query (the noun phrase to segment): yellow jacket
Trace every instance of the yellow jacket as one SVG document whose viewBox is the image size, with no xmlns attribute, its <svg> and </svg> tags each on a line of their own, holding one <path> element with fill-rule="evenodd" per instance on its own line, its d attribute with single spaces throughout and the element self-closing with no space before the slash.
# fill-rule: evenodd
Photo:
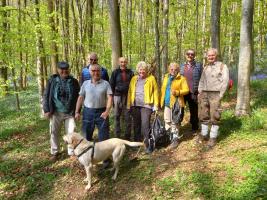
<svg viewBox="0 0 267 200">
<path fill-rule="evenodd" d="M 145 104 L 149 104 L 157 108 L 158 108 L 159 104 L 159 100 L 158 87 L 155 77 L 153 75 L 149 75 L 146 79 L 145 81 L 144 88 L 144 102 Z M 135 75 L 131 80 L 129 86 L 127 102 L 127 108 L 130 109 L 130 107 L 134 105 L 136 88 L 136 83 L 138 79 L 138 75 Z"/>
<path fill-rule="evenodd" d="M 175 96 L 171 94 L 170 99 L 170 108 L 172 108 L 175 102 L 177 96 L 180 106 L 184 107 L 185 105 L 183 96 L 189 93 L 189 88 L 186 81 L 185 77 L 184 77 L 178 73 L 176 77 L 174 79 L 171 84 L 171 91 L 174 90 L 175 92 Z M 167 85 L 169 76 L 169 74 L 165 74 L 161 89 L 161 96 L 160 105 L 162 109 L 164 106 L 164 102 L 166 90 Z"/>
</svg>

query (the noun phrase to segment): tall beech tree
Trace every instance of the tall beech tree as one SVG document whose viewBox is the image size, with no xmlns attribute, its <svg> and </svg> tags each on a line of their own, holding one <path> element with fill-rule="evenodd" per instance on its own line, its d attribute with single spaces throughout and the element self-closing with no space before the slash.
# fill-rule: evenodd
<svg viewBox="0 0 267 200">
<path fill-rule="evenodd" d="M 238 116 L 246 115 L 250 113 L 251 112 L 250 105 L 250 73 L 253 63 L 253 38 L 252 40 L 253 21 L 254 1 L 248 0 L 242 0 L 242 15 L 240 33 L 240 51 L 239 56 L 238 73 L 237 102 L 235 110 L 235 114 Z"/>
<path fill-rule="evenodd" d="M 111 35 L 112 54 L 112 69 L 115 69 L 118 63 L 118 58 L 122 56 L 122 38 L 121 33 L 120 14 L 120 6 L 118 2 L 118 0 L 109 0 L 108 3 L 109 7 L 110 23 L 111 32 L 110 37 Z"/>
</svg>

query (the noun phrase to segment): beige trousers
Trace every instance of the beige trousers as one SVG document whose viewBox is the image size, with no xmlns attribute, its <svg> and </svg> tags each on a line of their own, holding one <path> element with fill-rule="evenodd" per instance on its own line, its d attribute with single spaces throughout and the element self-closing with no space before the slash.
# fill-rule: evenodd
<svg viewBox="0 0 267 200">
<path fill-rule="evenodd" d="M 70 134 L 74 132 L 75 126 L 75 121 L 73 116 L 68 114 L 57 112 L 55 112 L 50 119 L 50 135 L 51 153 L 53 155 L 59 153 L 60 149 L 60 144 L 59 139 L 61 127 L 64 122 L 65 129 L 65 133 L 67 134 Z M 68 155 L 73 155 L 73 149 L 68 148 Z"/>
</svg>

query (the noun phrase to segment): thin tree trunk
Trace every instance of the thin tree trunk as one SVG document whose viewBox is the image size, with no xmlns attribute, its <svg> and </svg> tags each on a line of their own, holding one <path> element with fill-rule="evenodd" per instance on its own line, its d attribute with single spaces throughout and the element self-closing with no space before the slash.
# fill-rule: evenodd
<svg viewBox="0 0 267 200">
<path fill-rule="evenodd" d="M 206 20 L 207 4 L 207 0 L 204 0 L 203 5 L 202 21 L 202 43 L 201 41 L 202 45 L 202 52 L 204 53 L 206 46 Z M 203 56 L 203 58 L 202 62 L 205 66 L 205 56 Z"/>
<path fill-rule="evenodd" d="M 26 51 L 25 54 L 24 68 L 23 75 L 23 88 L 25 88 L 26 90 L 27 84 L 27 76 L 29 63 L 27 62 L 29 62 L 28 55 L 28 42 L 26 38 L 25 37 L 23 41 L 24 41 Z M 24 0 L 24 4 L 23 6 L 25 10 L 27 6 L 27 0 Z M 27 14 L 23 13 L 23 22 L 26 22 L 26 15 Z"/>
<path fill-rule="evenodd" d="M 160 47 L 159 42 L 160 42 L 159 25 L 159 0 L 155 0 L 154 11 L 154 21 L 155 37 L 155 58 L 156 62 L 157 76 L 157 81 L 159 85 L 161 82 L 162 75 L 161 71 L 160 56 Z"/>
<path fill-rule="evenodd" d="M 51 63 L 52 73 L 55 74 L 57 73 L 57 69 L 58 55 L 58 49 L 56 41 L 56 24 L 54 16 L 55 15 L 55 11 L 54 6 L 55 8 L 54 1 L 55 0 L 48 0 L 48 8 L 49 22 L 51 30 L 52 37 L 51 46 Z"/>
<path fill-rule="evenodd" d="M 79 76 L 80 72 L 79 74 L 79 62 L 78 57 L 79 53 L 78 55 L 79 48 L 77 43 L 78 39 L 78 29 L 76 16 L 74 6 L 74 0 L 73 0 L 71 4 L 72 17 L 73 21 L 72 22 L 73 26 L 72 45 L 72 52 L 73 56 L 72 58 L 72 62 L 74 66 L 74 73 L 77 75 L 75 76 Z"/>
<path fill-rule="evenodd" d="M 235 112 L 236 116 L 240 116 L 249 114 L 251 112 L 250 107 L 250 91 L 249 87 L 250 83 L 250 71 L 252 67 L 251 66 L 253 63 L 252 58 L 253 60 L 253 42 L 252 37 L 253 21 L 253 17 L 254 1 L 248 0 L 242 0 L 242 14 L 240 34 L 240 49 L 239 58 L 238 73 L 237 102 Z"/>
<path fill-rule="evenodd" d="M 87 34 L 88 40 L 89 46 L 88 44 L 89 52 L 93 47 L 93 15 L 94 17 L 93 12 L 94 9 L 93 0 L 88 0 L 87 2 L 87 6 L 85 7 L 87 7 L 86 11 L 87 9 L 86 15 L 87 21 L 86 19 L 87 25 Z"/>
<path fill-rule="evenodd" d="M 110 21 L 111 35 L 112 55 L 112 69 L 114 69 L 117 67 L 118 63 L 118 58 L 122 56 L 122 38 L 121 33 L 120 14 L 120 5 L 118 4 L 118 0 L 109 0 L 108 3 L 109 3 L 109 7 Z"/>
<path fill-rule="evenodd" d="M 42 38 L 42 34 L 40 28 L 40 13 L 39 4 L 39 0 L 34 0 L 35 6 L 36 6 L 35 9 L 36 22 L 35 26 L 36 30 L 36 41 L 37 59 L 37 66 L 36 64 L 37 77 L 38 89 L 39 99 L 40 115 L 41 117 L 45 116 L 43 114 L 42 104 L 43 100 L 44 84 L 43 71 L 44 73 L 43 65 L 44 67 L 43 47 Z"/>
<path fill-rule="evenodd" d="M 198 29 L 199 19 L 199 0 L 195 0 L 196 8 L 196 12 L 195 27 L 195 52 L 198 52 L 198 31 L 199 27 Z"/>
<path fill-rule="evenodd" d="M 3 85 L 3 95 L 6 96 L 8 92 L 8 82 L 7 84 L 8 76 L 8 72 L 7 63 L 3 60 L 1 61 L 0 70 L 0 84 Z M 6 33 L 8 32 L 7 15 L 7 11 L 3 10 L 2 13 L 3 20 L 2 25 L 3 29 L 2 36 L 2 44 L 5 44 L 6 42 Z M 4 46 L 6 45 L 2 45 L 2 53 L 5 55 L 4 58 L 7 58 L 5 47 Z M 5 0 L 1 0 L 2 6 L 2 7 L 6 7 L 7 5 L 7 1 Z"/>
<path fill-rule="evenodd" d="M 20 107 L 20 102 L 19 98 L 17 85 L 16 80 L 16 78 L 14 66 L 13 66 L 11 70 L 12 74 L 14 88 L 16 100 L 16 106 L 17 110 L 18 110 L 22 109 Z"/>
<path fill-rule="evenodd" d="M 220 20 L 221 4 L 221 0 L 212 0 L 211 9 L 211 44 L 212 48 L 216 48 L 218 51 L 218 58 L 220 59 L 221 54 L 220 51 Z"/>
<path fill-rule="evenodd" d="M 162 62 L 162 74 L 165 74 L 167 70 L 168 66 L 168 29 L 169 21 L 168 17 L 169 7 L 169 0 L 163 0 L 163 45 Z"/>
</svg>

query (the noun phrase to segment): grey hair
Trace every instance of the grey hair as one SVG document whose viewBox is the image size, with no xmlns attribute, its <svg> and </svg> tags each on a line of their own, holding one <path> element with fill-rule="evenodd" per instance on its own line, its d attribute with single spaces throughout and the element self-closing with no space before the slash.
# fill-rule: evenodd
<svg viewBox="0 0 267 200">
<path fill-rule="evenodd" d="M 98 64 L 93 64 L 89 66 L 89 71 L 91 71 L 91 69 L 93 66 L 97 66 L 98 69 L 101 69 L 101 66 Z"/>
<path fill-rule="evenodd" d="M 208 52 L 212 51 L 213 52 L 217 55 L 216 56 L 218 55 L 218 50 L 215 48 L 209 48 L 207 51 L 207 55 L 208 53 Z"/>
<path fill-rule="evenodd" d="M 138 64 L 136 66 L 136 70 L 139 71 L 139 69 L 145 69 L 146 72 L 150 71 L 149 70 L 149 66 L 143 61 L 142 61 L 138 62 Z"/>
</svg>

